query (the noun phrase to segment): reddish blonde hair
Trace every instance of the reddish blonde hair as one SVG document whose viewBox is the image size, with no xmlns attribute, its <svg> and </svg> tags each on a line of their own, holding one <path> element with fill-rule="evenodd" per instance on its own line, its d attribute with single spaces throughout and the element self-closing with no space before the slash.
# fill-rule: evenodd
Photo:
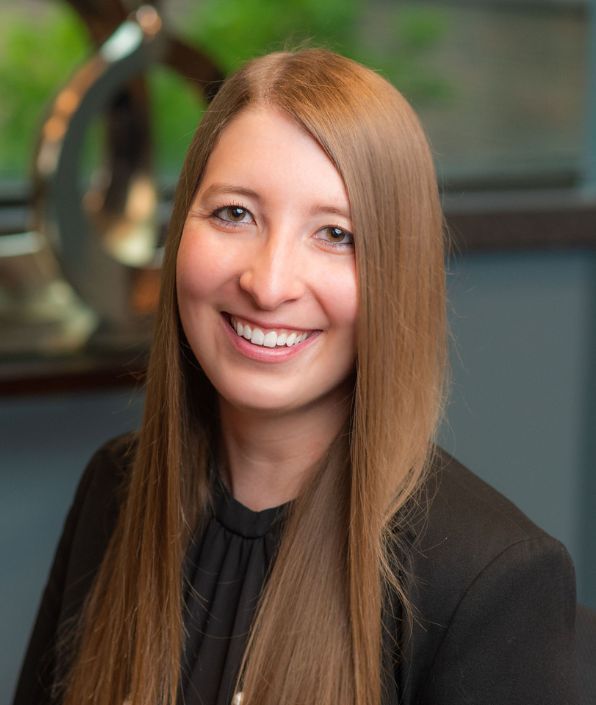
<svg viewBox="0 0 596 705">
<path fill-rule="evenodd" d="M 396 592 L 407 614 L 407 599 L 398 577 L 399 511 L 418 489 L 431 456 L 433 436 L 441 408 L 445 359 L 445 322 L 443 224 L 432 158 L 417 117 L 399 92 L 373 71 L 329 51 L 311 49 L 290 53 L 276 53 L 251 61 L 225 82 L 200 123 L 185 162 L 176 194 L 163 271 L 162 290 L 148 375 L 145 413 L 127 493 L 111 542 L 83 612 L 73 663 L 65 687 L 64 705 L 118 705 L 128 698 L 133 705 L 175 705 L 183 644 L 181 563 L 191 530 L 207 511 L 210 495 L 207 465 L 214 414 L 214 391 L 193 357 L 182 333 L 177 310 L 175 278 L 176 254 L 185 219 L 209 157 L 222 130 L 241 111 L 251 105 L 269 105 L 286 112 L 322 146 L 344 180 L 351 208 L 359 283 L 358 345 L 352 411 L 346 433 L 333 440 L 320 468 L 295 501 L 285 527 L 282 542 L 257 613 L 239 677 L 245 705 L 338 705 L 379 705 L 381 701 L 381 613 L 386 586 Z"/>
</svg>

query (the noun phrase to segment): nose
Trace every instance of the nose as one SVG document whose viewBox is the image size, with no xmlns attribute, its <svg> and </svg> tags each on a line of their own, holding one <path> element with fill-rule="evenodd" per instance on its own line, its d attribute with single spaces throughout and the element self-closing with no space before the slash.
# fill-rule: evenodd
<svg viewBox="0 0 596 705">
<path fill-rule="evenodd" d="M 299 299 L 303 294 L 305 289 L 304 278 L 299 256 L 295 248 L 290 245 L 287 238 L 279 237 L 270 237 L 258 247 L 256 251 L 251 254 L 250 260 L 241 275 L 239 282 L 241 288 L 249 294 L 259 308 L 266 310 L 274 310 L 284 303 Z"/>
</svg>

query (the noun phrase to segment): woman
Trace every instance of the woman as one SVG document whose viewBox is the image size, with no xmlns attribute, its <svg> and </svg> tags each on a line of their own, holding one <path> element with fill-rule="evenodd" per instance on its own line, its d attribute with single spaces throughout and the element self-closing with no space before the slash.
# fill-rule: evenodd
<svg viewBox="0 0 596 705">
<path fill-rule="evenodd" d="M 98 452 L 86 471 L 65 528 L 24 667 L 15 703 L 109 704 L 240 703 L 250 705 L 437 703 L 572 703 L 573 620 L 575 607 L 573 571 L 566 553 L 503 498 L 432 446 L 441 405 L 445 354 L 445 329 L 442 219 L 431 155 L 417 119 L 400 94 L 374 72 L 327 51 L 271 54 L 248 64 L 223 85 L 199 126 L 179 180 L 164 267 L 162 293 L 148 377 L 145 415 L 138 439 L 119 439 Z"/>
</svg>

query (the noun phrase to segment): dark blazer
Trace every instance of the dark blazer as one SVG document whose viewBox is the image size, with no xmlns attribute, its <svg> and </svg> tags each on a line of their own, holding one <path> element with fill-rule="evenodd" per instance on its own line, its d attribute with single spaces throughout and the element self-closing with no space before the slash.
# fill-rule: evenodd
<svg viewBox="0 0 596 705">
<path fill-rule="evenodd" d="M 392 633 L 386 641 L 385 659 L 391 673 L 386 680 L 386 703 L 407 705 L 575 705 L 574 626 L 576 604 L 574 570 L 565 548 L 538 528 L 510 502 L 443 452 L 439 452 L 406 537 L 407 584 L 415 615 L 412 631 L 403 627 L 398 605 L 387 622 Z M 106 547 L 115 522 L 131 454 L 129 437 L 110 442 L 95 454 L 82 478 L 64 528 L 21 673 L 13 705 L 45 705 L 52 702 L 49 690 L 57 664 L 54 650 L 60 629 L 77 617 Z"/>
</svg>

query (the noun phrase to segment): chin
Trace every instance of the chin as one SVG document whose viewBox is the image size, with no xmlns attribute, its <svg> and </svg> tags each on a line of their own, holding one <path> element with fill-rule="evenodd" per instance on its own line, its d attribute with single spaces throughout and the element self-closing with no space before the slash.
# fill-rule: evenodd
<svg viewBox="0 0 596 705">
<path fill-rule="evenodd" d="M 274 413 L 281 414 L 295 410 L 307 404 L 302 400 L 293 395 L 284 394 L 282 390 L 246 389 L 237 389 L 233 390 L 227 389 L 222 389 L 219 393 L 222 398 L 231 406 L 240 410 L 256 413 Z"/>
</svg>

